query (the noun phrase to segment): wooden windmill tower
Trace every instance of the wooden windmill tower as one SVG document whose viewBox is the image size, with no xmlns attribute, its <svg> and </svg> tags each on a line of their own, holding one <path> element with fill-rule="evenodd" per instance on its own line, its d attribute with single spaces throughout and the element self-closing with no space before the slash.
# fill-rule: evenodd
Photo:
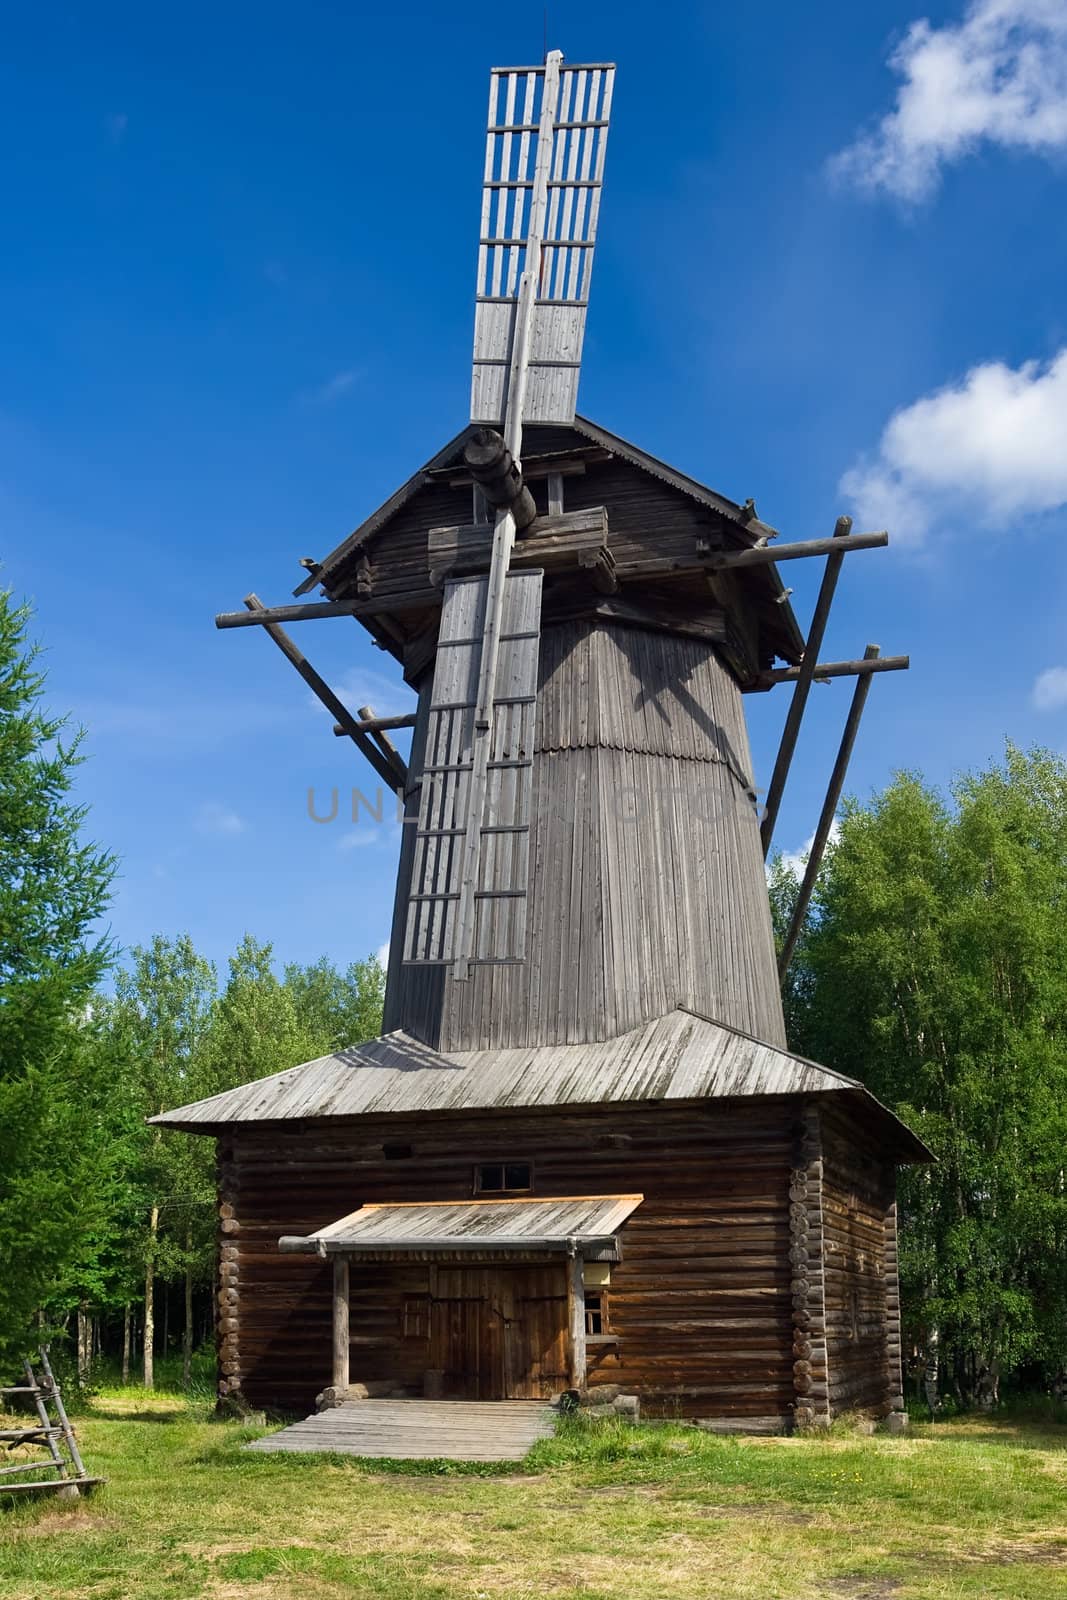
<svg viewBox="0 0 1067 1600">
<path fill-rule="evenodd" d="M 739 508 L 574 414 L 614 81 L 613 65 L 569 66 L 553 51 L 543 67 L 492 72 L 478 258 L 471 425 L 300 585 L 322 584 L 330 612 L 353 612 L 400 659 L 421 697 L 405 790 L 408 805 L 393 932 L 387 1022 L 443 1048 L 548 1043 L 608 1038 L 683 1001 L 776 1043 L 785 1041 L 762 865 L 755 787 L 740 696 L 797 671 L 794 724 L 819 640 L 802 640 L 772 561 L 771 530 L 744 506 Z M 829 567 L 835 578 L 841 551 L 885 542 L 885 535 L 852 537 L 842 522 Z M 830 600 L 826 584 L 814 622 L 820 635 Z M 247 624 L 270 615 L 254 612 L 219 620 Z M 811 545 L 777 549 L 777 557 L 813 553 Z M 369 719 L 362 739 L 384 732 Z"/>
<path fill-rule="evenodd" d="M 869 646 L 863 661 L 817 663 L 842 556 L 888 542 L 840 520 L 832 537 L 784 545 L 756 515 L 574 411 L 614 81 L 612 65 L 569 66 L 553 51 L 542 66 L 492 71 L 481 219 L 470 423 L 322 562 L 309 560 L 294 604 L 220 616 L 219 626 L 263 626 L 405 806 L 383 1038 L 166 1115 L 169 1125 L 219 1135 L 224 1218 L 220 1327 L 222 1387 L 274 1405 L 304 1398 L 308 1381 L 284 1356 L 289 1346 L 314 1371 L 316 1340 L 292 1334 L 294 1306 L 333 1307 L 335 1388 L 348 1384 L 350 1313 L 365 1376 L 417 1388 L 425 1371 L 458 1394 L 510 1398 L 616 1380 L 694 1415 L 826 1418 L 842 1404 L 884 1411 L 900 1400 L 893 1167 L 923 1147 L 858 1085 L 787 1052 L 778 969 L 771 928 L 763 865 L 810 686 L 817 677 L 858 680 L 804 887 L 810 893 L 872 674 L 908 665 Z M 343 706 L 283 630 L 286 621 L 354 617 L 400 663 L 419 700 L 413 717 L 384 718 Z M 742 700 L 785 682 L 794 689 L 761 823 Z M 825 554 L 828 562 L 807 639 L 800 633 L 775 563 Z M 296 1299 L 279 1301 L 277 1270 L 261 1296 L 256 1272 L 281 1235 Z M 358 1302 L 349 1286 L 349 1262 L 374 1266 Z M 337 1263 L 332 1292 L 314 1263 L 332 1253 Z M 389 735 L 413 726 L 407 762 Z M 824 1228 L 824 1211 L 842 1204 L 846 1220 Z M 337 1218 L 339 1171 L 351 1214 Z"/>
</svg>

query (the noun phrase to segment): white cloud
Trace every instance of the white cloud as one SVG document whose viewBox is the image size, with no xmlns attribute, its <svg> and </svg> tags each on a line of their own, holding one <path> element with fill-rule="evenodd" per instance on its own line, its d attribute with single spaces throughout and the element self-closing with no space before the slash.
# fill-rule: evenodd
<svg viewBox="0 0 1067 1600">
<path fill-rule="evenodd" d="M 926 19 L 914 21 L 888 59 L 891 67 L 902 79 L 893 111 L 830 163 L 834 174 L 869 191 L 883 190 L 911 202 L 927 198 L 937 189 L 943 167 L 974 152 L 983 143 L 1047 154 L 1067 150 L 1067 7 L 1062 0 L 971 0 L 960 23 L 935 27 Z"/>
<path fill-rule="evenodd" d="M 331 686 L 336 694 L 355 715 L 361 706 L 370 705 L 377 716 L 390 716 L 410 713 L 416 708 L 417 699 L 413 692 L 402 680 L 371 669 L 352 668 L 332 680 Z M 321 712 L 326 710 L 316 696 L 308 694 L 308 702 Z M 401 736 L 403 730 L 397 730 L 397 737 Z"/>
<path fill-rule="evenodd" d="M 783 851 L 781 859 L 784 866 L 802 879 L 815 838 L 814 831 L 799 848 L 793 851 Z M 828 847 L 837 843 L 840 835 L 840 825 L 836 818 L 831 824 L 828 839 Z"/>
<path fill-rule="evenodd" d="M 1067 666 L 1051 667 L 1039 674 L 1033 686 L 1033 701 L 1038 710 L 1051 710 L 1067 707 Z"/>
<path fill-rule="evenodd" d="M 359 374 L 355 369 L 347 369 L 338 372 L 318 386 L 301 392 L 299 399 L 303 405 L 328 405 L 344 397 L 353 388 Z"/>
<path fill-rule="evenodd" d="M 379 946 L 375 953 L 376 959 L 383 968 L 388 968 L 391 940 L 386 940 L 383 944 Z"/>
<path fill-rule="evenodd" d="M 198 832 L 208 834 L 232 836 L 243 832 L 246 826 L 244 820 L 234 811 L 217 802 L 206 802 L 200 806 L 194 822 Z"/>
<path fill-rule="evenodd" d="M 349 852 L 356 849 L 376 847 L 380 841 L 373 825 L 365 828 L 356 829 L 345 833 L 338 839 L 337 850 L 344 852 Z"/>
<path fill-rule="evenodd" d="M 337 842 L 337 849 L 345 853 L 359 849 L 382 849 L 392 851 L 399 845 L 400 827 L 386 799 L 382 806 L 383 815 L 380 823 L 372 814 L 365 823 L 342 834 Z"/>
<path fill-rule="evenodd" d="M 864 524 L 889 528 L 899 542 L 919 543 L 938 520 L 965 512 L 971 524 L 995 528 L 1014 519 L 1051 511 L 1067 504 L 1067 346 L 1046 367 L 1033 360 L 1014 370 L 999 361 L 976 366 L 961 380 L 898 411 L 885 426 L 875 459 L 861 459 L 843 476 L 841 486 Z"/>
</svg>

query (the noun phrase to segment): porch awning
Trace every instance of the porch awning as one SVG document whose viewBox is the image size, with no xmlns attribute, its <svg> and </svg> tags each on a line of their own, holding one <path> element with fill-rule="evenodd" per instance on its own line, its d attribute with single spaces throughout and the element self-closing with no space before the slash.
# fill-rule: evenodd
<svg viewBox="0 0 1067 1600">
<path fill-rule="evenodd" d="M 570 1198 L 513 1199 L 367 1205 L 307 1236 L 284 1236 L 278 1241 L 281 1251 L 336 1255 L 362 1255 L 434 1253 L 491 1255 L 515 1251 L 575 1254 L 618 1253 L 617 1231 L 642 1201 L 642 1194 Z"/>
</svg>

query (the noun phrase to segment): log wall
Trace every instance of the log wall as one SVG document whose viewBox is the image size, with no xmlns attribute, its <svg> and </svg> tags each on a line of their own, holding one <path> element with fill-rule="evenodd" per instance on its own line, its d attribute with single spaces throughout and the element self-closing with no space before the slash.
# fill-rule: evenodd
<svg viewBox="0 0 1067 1600">
<path fill-rule="evenodd" d="M 531 1159 L 537 1195 L 642 1192 L 646 1200 L 622 1230 L 623 1261 L 612 1267 L 606 1305 L 617 1346 L 590 1345 L 589 1383 L 617 1382 L 640 1392 L 651 1413 L 788 1421 L 794 1400 L 789 1191 L 796 1104 L 769 1098 L 758 1102 L 629 1107 L 425 1120 L 420 1124 L 389 1118 L 258 1131 L 236 1128 L 220 1140 L 223 1252 L 220 1292 L 220 1360 L 223 1391 L 239 1388 L 252 1405 L 302 1413 L 331 1378 L 331 1269 L 328 1261 L 278 1252 L 279 1235 L 309 1233 L 368 1201 L 469 1198 L 476 1161 Z M 427 1288 L 427 1266 L 352 1265 L 352 1379 L 383 1378 L 419 1385 L 426 1360 L 417 1307 Z M 382 1143 L 411 1146 L 410 1158 L 385 1160 Z"/>
<path fill-rule="evenodd" d="M 623 1261 L 613 1266 L 606 1299 L 611 1345 L 590 1344 L 589 1384 L 616 1382 L 641 1393 L 648 1413 L 730 1419 L 751 1425 L 824 1422 L 846 1410 L 881 1415 L 902 1405 L 894 1170 L 860 1117 L 821 1099 L 817 1105 L 786 1099 L 437 1118 L 420 1124 L 392 1118 L 257 1131 L 237 1128 L 219 1141 L 220 1217 L 219 1351 L 221 1395 L 239 1389 L 253 1405 L 304 1412 L 331 1378 L 331 1263 L 277 1251 L 279 1235 L 309 1233 L 367 1202 L 460 1199 L 471 1196 L 475 1163 L 509 1158 L 533 1161 L 535 1194 L 644 1193 L 645 1200 L 621 1231 Z M 427 1364 L 433 1266 L 426 1262 L 353 1264 L 351 1278 L 352 1378 L 419 1387 Z M 411 1148 L 410 1157 L 385 1159 L 385 1145 Z"/>
<path fill-rule="evenodd" d="M 795 1419 L 800 1426 L 827 1425 L 831 1418 L 829 1362 L 827 1333 L 823 1195 L 824 1168 L 820 1112 L 810 1106 L 804 1110 L 795 1127 L 793 1166 L 790 1182 L 790 1254 L 793 1328 L 794 1386 L 796 1396 Z"/>
<path fill-rule="evenodd" d="M 900 1406 L 900 1334 L 895 1242 L 895 1185 L 893 1168 L 887 1165 L 874 1142 L 855 1116 L 830 1106 L 822 1112 L 823 1180 L 822 1191 L 826 1322 L 830 1405 L 833 1414 L 852 1411 L 881 1415 Z"/>
</svg>

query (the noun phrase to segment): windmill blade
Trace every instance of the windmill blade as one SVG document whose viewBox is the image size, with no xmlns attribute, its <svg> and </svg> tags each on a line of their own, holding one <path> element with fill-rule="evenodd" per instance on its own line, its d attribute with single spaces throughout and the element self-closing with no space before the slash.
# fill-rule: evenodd
<svg viewBox="0 0 1067 1600">
<path fill-rule="evenodd" d="M 471 420 L 501 426 L 506 420 L 516 378 L 516 345 L 522 341 L 521 284 L 528 267 L 535 271 L 534 296 L 523 365 L 526 384 L 518 422 L 571 424 L 574 417 L 615 72 L 614 64 L 561 66 L 553 74 L 551 57 L 545 67 L 494 69 L 491 79 L 478 263 Z M 541 137 L 545 95 L 555 79 L 557 94 L 547 140 Z"/>
<path fill-rule="evenodd" d="M 476 728 L 476 708 L 489 586 L 486 577 L 462 579 L 446 583 L 428 727 L 403 958 L 407 964 L 453 963 L 463 942 L 472 963 L 519 962 L 525 957 L 526 907 L 542 573 L 535 571 L 510 574 L 506 580 L 492 717 L 481 784 L 476 759 L 483 744 Z M 464 896 L 464 867 L 469 860 L 474 868 L 471 892 Z M 470 905 L 470 926 L 465 939 L 460 938 L 465 899 Z M 467 851 L 469 834 L 476 836 L 476 850 Z"/>
</svg>

